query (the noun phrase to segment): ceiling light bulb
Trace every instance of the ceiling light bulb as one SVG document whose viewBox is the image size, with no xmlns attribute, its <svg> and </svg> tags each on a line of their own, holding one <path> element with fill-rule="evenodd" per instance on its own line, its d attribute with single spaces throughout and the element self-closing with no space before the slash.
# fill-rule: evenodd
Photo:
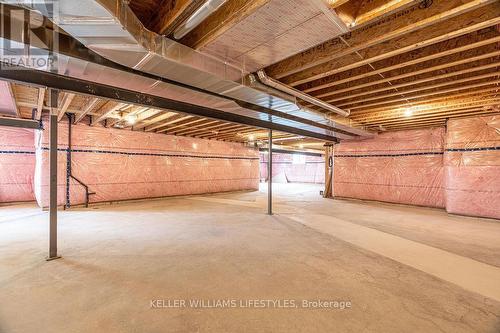
<svg viewBox="0 0 500 333">
<path fill-rule="evenodd" d="M 299 146 L 300 149 L 303 149 L 304 147 L 303 143 L 302 145 L 301 143 Z"/>
<path fill-rule="evenodd" d="M 139 118 L 135 115 L 127 115 L 125 118 L 126 122 L 131 125 L 135 124 L 137 122 L 137 118 Z"/>
<path fill-rule="evenodd" d="M 255 136 L 253 135 L 249 135 L 248 140 L 250 141 L 254 141 L 255 140 Z"/>
<path fill-rule="evenodd" d="M 411 117 L 413 115 L 413 111 L 409 108 L 407 108 L 404 113 L 404 116 L 407 117 Z"/>
</svg>

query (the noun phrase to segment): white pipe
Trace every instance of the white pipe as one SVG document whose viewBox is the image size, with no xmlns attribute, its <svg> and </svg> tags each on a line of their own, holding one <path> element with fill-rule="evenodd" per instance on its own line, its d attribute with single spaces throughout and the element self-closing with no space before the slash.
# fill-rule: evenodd
<svg viewBox="0 0 500 333">
<path fill-rule="evenodd" d="M 254 74 L 250 74 L 246 77 L 248 80 L 248 85 L 251 87 L 268 94 L 285 100 L 291 103 L 296 104 L 297 104 L 297 102 L 296 97 L 273 88 L 260 82 Z"/>
<path fill-rule="evenodd" d="M 350 114 L 350 112 L 339 108 L 321 100 L 280 82 L 267 76 L 264 70 L 259 70 L 257 73 L 259 80 L 264 84 L 271 87 L 291 95 L 315 105 L 320 107 L 331 112 L 338 114 L 344 117 L 348 117 Z"/>
<path fill-rule="evenodd" d="M 179 40 L 189 33 L 191 31 L 227 1 L 225 0 L 208 0 L 198 9 L 185 21 L 175 30 L 173 35 L 175 39 Z"/>
</svg>

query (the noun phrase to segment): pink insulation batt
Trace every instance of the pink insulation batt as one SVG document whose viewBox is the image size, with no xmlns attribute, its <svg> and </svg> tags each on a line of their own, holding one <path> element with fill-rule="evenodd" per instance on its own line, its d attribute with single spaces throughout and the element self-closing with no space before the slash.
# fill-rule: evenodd
<svg viewBox="0 0 500 333">
<path fill-rule="evenodd" d="M 434 128 L 432 129 L 412 130 L 383 133 L 372 139 L 352 141 L 343 141 L 335 146 L 334 169 L 334 196 L 423 206 L 438 207 L 445 207 L 444 194 L 443 157 L 445 132 L 445 128 Z"/>
<path fill-rule="evenodd" d="M 34 130 L 5 127 L 0 126 L 0 203 L 30 201 L 36 200 L 33 193 L 33 177 L 35 169 L 34 140 Z"/>
<path fill-rule="evenodd" d="M 273 182 L 282 183 L 314 183 L 321 184 L 325 182 L 324 157 L 314 156 L 285 154 L 283 153 L 273 153 Z M 260 172 L 260 176 L 261 180 L 266 181 L 268 178 L 268 153 L 261 153 L 260 159 L 261 163 Z"/>
<path fill-rule="evenodd" d="M 89 186 L 90 191 L 97 193 L 90 198 L 90 203 L 146 198 L 243 190 L 257 190 L 259 181 L 259 158 L 257 150 L 245 147 L 241 144 L 132 131 L 104 128 L 99 126 L 93 127 L 80 124 L 72 126 L 72 172 L 74 176 Z M 37 165 L 35 176 L 35 195 L 40 206 L 44 207 L 48 206 L 48 146 L 49 130 L 39 131 L 36 140 L 36 151 Z M 68 142 L 68 122 L 61 122 L 59 126 L 59 148 L 58 175 L 58 204 L 63 205 L 66 201 L 66 161 Z M 85 192 L 83 187 L 72 180 L 70 184 L 70 200 L 72 205 L 85 203 Z"/>
<path fill-rule="evenodd" d="M 500 116 L 490 116 L 458 119 L 448 120 L 447 141 L 445 157 L 446 193 L 446 210 L 451 213 L 495 218 L 500 219 Z"/>
</svg>

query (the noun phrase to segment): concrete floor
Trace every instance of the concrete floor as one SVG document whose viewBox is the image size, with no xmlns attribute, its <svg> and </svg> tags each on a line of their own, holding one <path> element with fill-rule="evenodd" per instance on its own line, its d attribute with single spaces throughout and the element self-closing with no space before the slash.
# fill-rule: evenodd
<svg viewBox="0 0 500 333">
<path fill-rule="evenodd" d="M 45 262 L 47 236 L 47 214 L 30 205 L 0 207 L 0 332 L 308 332 L 500 332 L 500 225 L 498 221 L 448 215 L 440 210 L 375 203 L 322 199 L 319 195 L 320 186 L 276 185 L 276 216 L 265 216 L 266 193 L 237 193 L 108 205 L 60 212 L 60 260 Z M 351 308 L 303 308 L 302 300 L 322 300 L 351 302 Z M 185 307 L 166 307 L 168 300 L 198 300 L 205 300 L 205 308 Z M 248 307 L 252 299 L 260 306 L 270 304 L 266 300 L 280 300 L 283 306 Z M 218 307 L 216 300 L 229 300 L 225 307 Z"/>
</svg>

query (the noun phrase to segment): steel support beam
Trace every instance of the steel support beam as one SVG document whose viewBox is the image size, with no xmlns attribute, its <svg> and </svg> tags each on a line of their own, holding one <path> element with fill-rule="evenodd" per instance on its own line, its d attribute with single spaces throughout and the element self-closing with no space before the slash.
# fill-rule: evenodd
<svg viewBox="0 0 500 333">
<path fill-rule="evenodd" d="M 58 137 L 58 101 L 59 91 L 51 88 L 50 93 L 50 128 L 49 151 L 49 174 L 50 178 L 49 185 L 50 198 L 49 205 L 49 253 L 47 259 L 48 261 L 60 258 L 58 255 L 57 246 L 57 171 Z"/>
<path fill-rule="evenodd" d="M 273 142 L 272 137 L 272 131 L 270 128 L 268 136 L 269 147 L 268 160 L 268 215 L 273 215 L 272 202 L 272 163 L 273 157 L 272 159 L 273 154 L 272 143 Z"/>
<path fill-rule="evenodd" d="M 31 120 L 27 120 L 15 118 L 1 117 L 0 118 L 0 126 L 14 127 L 18 128 L 35 129 L 41 129 L 41 125 L 39 121 Z"/>
<path fill-rule="evenodd" d="M 261 128 L 274 130 L 303 136 L 331 142 L 337 142 L 336 132 L 324 130 L 320 133 L 274 122 L 219 110 L 197 105 L 162 97 L 151 95 L 116 87 L 47 72 L 23 68 L 16 70 L 14 67 L 9 69 L 0 69 L 0 78 L 4 80 L 25 84 L 51 88 L 90 96 L 103 98 L 119 102 L 123 102 L 150 108 L 170 110 L 180 113 L 198 116 Z M 280 114 L 279 112 L 273 111 L 269 118 L 276 117 L 275 113 Z"/>
<path fill-rule="evenodd" d="M 324 155 L 325 154 L 310 152 L 306 152 L 290 150 L 282 149 L 272 149 L 273 153 L 282 154 L 301 155 L 317 157 L 323 157 Z M 267 152 L 268 150 L 268 148 L 260 148 L 259 151 L 263 152 Z"/>
</svg>

